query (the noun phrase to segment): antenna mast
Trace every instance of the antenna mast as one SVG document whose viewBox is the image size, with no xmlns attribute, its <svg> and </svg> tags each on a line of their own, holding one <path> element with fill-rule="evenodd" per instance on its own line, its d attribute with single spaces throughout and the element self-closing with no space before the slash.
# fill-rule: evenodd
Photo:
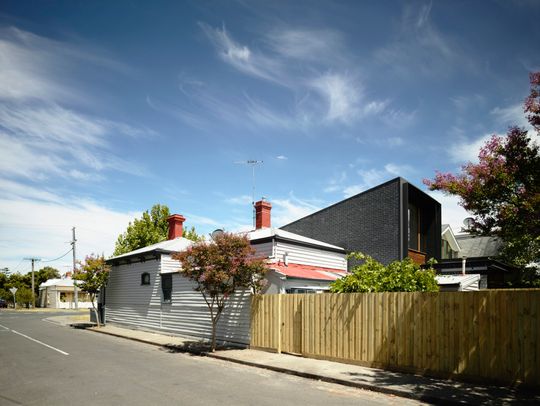
<svg viewBox="0 0 540 406">
<path fill-rule="evenodd" d="M 245 161 L 237 161 L 234 163 L 239 164 L 243 164 L 250 165 L 252 168 L 252 198 L 253 218 L 253 225 L 255 229 L 255 183 L 255 166 L 259 164 L 263 164 L 263 160 L 247 160 Z"/>
</svg>

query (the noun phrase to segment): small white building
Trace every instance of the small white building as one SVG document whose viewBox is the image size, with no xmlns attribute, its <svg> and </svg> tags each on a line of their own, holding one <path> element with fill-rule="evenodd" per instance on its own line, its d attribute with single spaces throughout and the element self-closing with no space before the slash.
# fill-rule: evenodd
<svg viewBox="0 0 540 406">
<path fill-rule="evenodd" d="M 50 279 L 39 285 L 39 295 L 38 302 L 40 307 L 44 308 L 75 309 L 74 294 L 74 281 L 70 278 L 65 278 L 63 279 Z M 78 308 L 92 308 L 92 304 L 88 295 L 80 291 L 79 288 L 77 295 L 77 300 Z"/>
</svg>

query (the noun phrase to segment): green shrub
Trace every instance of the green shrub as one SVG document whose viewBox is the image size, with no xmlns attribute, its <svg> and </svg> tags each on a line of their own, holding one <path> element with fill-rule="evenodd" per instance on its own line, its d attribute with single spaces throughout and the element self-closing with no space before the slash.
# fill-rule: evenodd
<svg viewBox="0 0 540 406">
<path fill-rule="evenodd" d="M 336 293 L 371 292 L 414 292 L 418 291 L 427 292 L 434 292 L 440 290 L 435 279 L 435 271 L 432 266 L 434 261 L 429 263 L 429 268 L 423 269 L 409 258 L 399 261 L 395 261 L 386 266 L 369 256 L 359 253 L 353 253 L 348 256 L 365 262 L 360 265 L 355 266 L 350 274 L 332 283 L 330 287 L 331 292 Z"/>
</svg>

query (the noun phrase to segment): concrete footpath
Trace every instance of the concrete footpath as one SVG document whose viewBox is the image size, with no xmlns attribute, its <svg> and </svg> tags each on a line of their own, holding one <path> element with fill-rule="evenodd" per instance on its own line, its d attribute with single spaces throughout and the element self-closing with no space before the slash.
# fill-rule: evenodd
<svg viewBox="0 0 540 406">
<path fill-rule="evenodd" d="M 400 373 L 328 361 L 305 358 L 286 354 L 279 354 L 250 349 L 229 349 L 204 354 L 209 357 L 308 378 L 365 389 L 437 404 L 540 404 L 540 392 L 533 392 L 504 387 L 471 384 L 454 381 L 435 379 L 417 375 Z M 92 327 L 88 330 L 182 351 L 193 352 L 192 349 L 201 348 L 201 345 L 192 339 L 108 325 L 98 329 Z M 48 321 L 66 325 L 73 324 L 68 316 L 50 317 Z"/>
</svg>

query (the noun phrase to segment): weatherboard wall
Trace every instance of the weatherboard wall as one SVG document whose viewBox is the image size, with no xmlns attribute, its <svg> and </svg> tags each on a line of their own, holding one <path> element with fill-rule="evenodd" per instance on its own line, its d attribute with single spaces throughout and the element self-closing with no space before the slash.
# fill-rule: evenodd
<svg viewBox="0 0 540 406">
<path fill-rule="evenodd" d="M 122 265 L 113 266 L 106 292 L 106 306 L 107 322 L 121 324 L 139 328 L 152 329 L 198 338 L 210 339 L 211 335 L 211 321 L 208 308 L 202 295 L 194 290 L 195 283 L 177 273 L 180 264 L 168 255 L 162 255 L 160 261 L 156 260 Z M 229 342 L 245 344 L 249 343 L 250 319 L 250 292 L 241 292 L 236 294 L 230 299 L 218 325 L 217 334 L 218 339 Z M 163 303 L 161 289 L 161 273 L 172 273 L 172 303 Z M 150 275 L 150 285 L 141 285 L 141 275 L 147 271 Z"/>
<path fill-rule="evenodd" d="M 299 264 L 344 270 L 347 270 L 347 262 L 345 253 L 335 252 L 318 248 L 305 246 L 288 242 L 278 241 L 276 243 L 275 251 L 276 259 L 280 260 L 284 262 L 285 254 L 289 262 Z"/>
</svg>

